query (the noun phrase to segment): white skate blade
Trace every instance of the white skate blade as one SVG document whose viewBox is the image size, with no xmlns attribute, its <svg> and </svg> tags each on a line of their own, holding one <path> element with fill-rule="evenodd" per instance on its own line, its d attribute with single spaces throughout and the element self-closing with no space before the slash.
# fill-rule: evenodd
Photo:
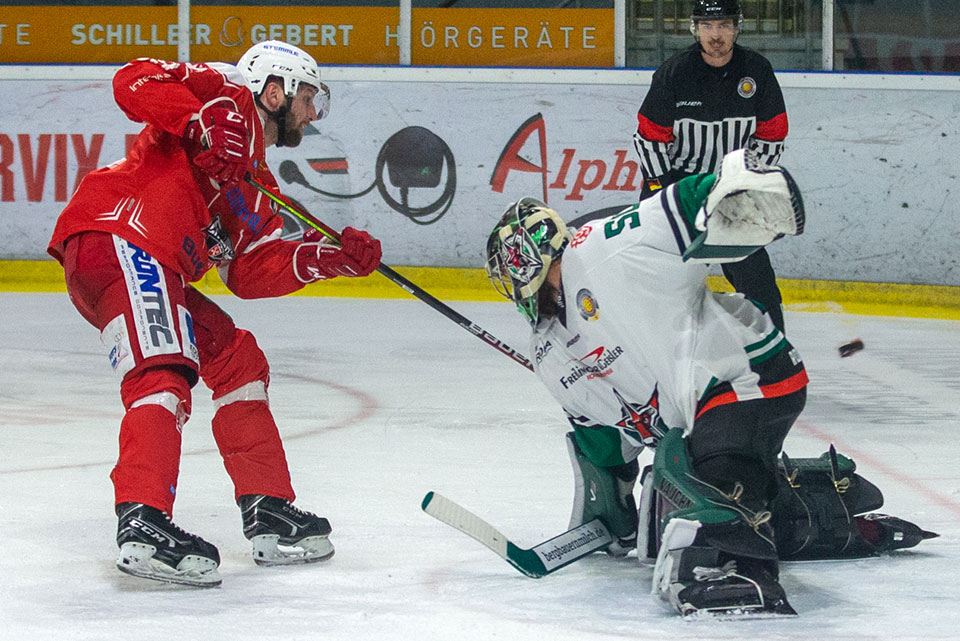
<svg viewBox="0 0 960 641">
<path fill-rule="evenodd" d="M 266 566 L 297 565 L 324 561 L 334 556 L 334 547 L 327 536 L 313 536 L 302 539 L 293 546 L 279 546 L 279 535 L 270 535 L 266 534 L 256 536 L 251 539 L 253 550 L 253 559 L 257 565 Z"/>
<path fill-rule="evenodd" d="M 120 549 L 116 564 L 119 570 L 132 576 L 164 582 L 202 588 L 219 587 L 222 581 L 215 562 L 211 559 L 194 555 L 188 555 L 183 558 L 175 569 L 153 558 L 157 550 L 155 546 L 134 542 L 127 542 Z"/>
</svg>

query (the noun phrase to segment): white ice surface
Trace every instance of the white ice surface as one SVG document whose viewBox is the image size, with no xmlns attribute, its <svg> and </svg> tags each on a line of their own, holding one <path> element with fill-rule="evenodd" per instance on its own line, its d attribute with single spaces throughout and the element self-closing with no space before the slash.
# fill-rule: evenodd
<svg viewBox="0 0 960 641">
<path fill-rule="evenodd" d="M 420 511 L 424 493 L 434 489 L 467 506 L 526 548 L 566 529 L 573 488 L 561 413 L 534 376 L 418 301 L 290 298 L 263 302 L 216 298 L 240 326 L 253 330 L 272 363 L 271 403 L 284 439 L 300 506 L 330 517 L 337 554 L 330 562 L 306 567 L 255 567 L 210 430 L 211 404 L 205 387 L 196 389 L 193 416 L 184 431 L 184 449 L 175 521 L 219 545 L 223 587 L 204 591 L 147 582 L 116 571 L 110 472 L 116 453 L 120 406 L 118 389 L 94 329 L 85 324 L 64 295 L 0 293 L 0 639 L 105 639 L 237 641 L 275 639 L 473 640 L 698 639 L 814 640 L 819 639 L 960 639 L 960 437 L 960 322 L 787 313 L 788 332 L 811 372 L 810 401 L 784 448 L 793 456 L 817 456 L 832 442 L 886 493 L 885 511 L 911 520 L 943 536 L 884 558 L 856 561 L 783 564 L 782 581 L 799 618 L 743 621 L 683 621 L 649 594 L 651 568 L 595 554 L 539 581 L 525 578 L 485 548 Z M 454 308 L 512 345 L 525 350 L 526 325 L 508 304 L 456 303 Z M 857 336 L 865 341 L 866 350 L 842 360 L 836 346 Z"/>
</svg>

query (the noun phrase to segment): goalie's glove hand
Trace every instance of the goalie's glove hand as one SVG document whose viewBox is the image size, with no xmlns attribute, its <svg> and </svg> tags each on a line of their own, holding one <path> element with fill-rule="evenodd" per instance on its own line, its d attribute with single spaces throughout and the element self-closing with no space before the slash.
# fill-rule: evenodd
<svg viewBox="0 0 960 641">
<path fill-rule="evenodd" d="M 245 173 L 249 159 L 248 129 L 245 117 L 237 111 L 235 103 L 227 98 L 220 98 L 205 104 L 187 126 L 183 136 L 190 141 L 199 141 L 203 149 L 194 157 L 193 162 L 208 176 L 219 183 L 227 183 L 239 181 Z"/>
<path fill-rule="evenodd" d="M 803 204 L 798 189 L 787 171 L 782 168 L 762 165 L 751 151 L 740 149 L 725 156 L 706 201 L 697 214 L 695 227 L 710 234 L 705 244 L 719 245 L 762 246 L 784 235 L 798 235 L 802 233 L 805 218 Z"/>
<path fill-rule="evenodd" d="M 346 226 L 341 235 L 341 243 L 340 247 L 327 243 L 316 230 L 310 230 L 304 234 L 304 241 L 295 251 L 293 265 L 296 277 L 302 282 L 307 283 L 339 276 L 352 277 L 361 277 L 369 275 L 378 267 L 381 259 L 381 246 L 379 241 L 366 232 Z"/>
</svg>

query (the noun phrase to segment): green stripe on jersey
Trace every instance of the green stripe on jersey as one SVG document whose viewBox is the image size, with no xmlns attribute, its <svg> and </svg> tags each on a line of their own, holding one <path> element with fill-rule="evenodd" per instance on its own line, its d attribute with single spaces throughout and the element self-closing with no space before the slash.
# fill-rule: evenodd
<svg viewBox="0 0 960 641">
<path fill-rule="evenodd" d="M 785 337 L 778 329 L 774 328 L 773 331 L 762 340 L 744 347 L 752 367 L 760 364 L 777 354 L 789 344 Z"/>
</svg>

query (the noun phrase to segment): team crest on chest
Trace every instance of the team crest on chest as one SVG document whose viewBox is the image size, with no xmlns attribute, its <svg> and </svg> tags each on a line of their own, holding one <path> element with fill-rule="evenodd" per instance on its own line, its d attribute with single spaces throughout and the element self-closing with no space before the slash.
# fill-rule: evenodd
<svg viewBox="0 0 960 641">
<path fill-rule="evenodd" d="M 756 93 L 757 89 L 756 83 L 754 79 L 750 77 L 744 77 L 739 82 L 737 90 L 739 95 L 743 98 L 750 98 Z"/>
<path fill-rule="evenodd" d="M 613 392 L 621 407 L 621 420 L 615 425 L 632 434 L 645 444 L 652 444 L 656 442 L 655 432 L 660 426 L 658 390 L 655 386 L 650 399 L 644 404 L 632 403 L 628 401 L 614 388 Z"/>
<path fill-rule="evenodd" d="M 591 291 L 585 288 L 578 291 L 576 298 L 578 310 L 583 318 L 588 321 L 593 321 L 597 320 L 599 312 L 599 306 Z"/>
</svg>

